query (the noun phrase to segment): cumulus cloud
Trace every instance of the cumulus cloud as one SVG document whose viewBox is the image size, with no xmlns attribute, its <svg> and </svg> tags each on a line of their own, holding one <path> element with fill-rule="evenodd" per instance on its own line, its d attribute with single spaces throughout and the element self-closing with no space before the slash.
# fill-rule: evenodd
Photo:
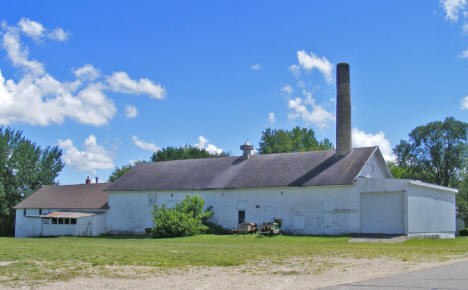
<svg viewBox="0 0 468 290">
<path fill-rule="evenodd" d="M 63 30 L 62 28 L 58 27 L 56 28 L 47 34 L 48 38 L 53 39 L 51 40 L 61 41 L 61 42 L 65 41 L 69 38 L 70 34 L 70 33 Z"/>
<path fill-rule="evenodd" d="M 281 90 L 283 92 L 287 94 L 288 95 L 292 95 L 294 91 L 294 89 L 289 85 L 284 86 Z"/>
<path fill-rule="evenodd" d="M 459 107 L 463 110 L 468 110 L 468 96 L 465 96 L 461 101 L 461 107 Z"/>
<path fill-rule="evenodd" d="M 461 58 L 468 59 L 468 49 L 467 49 L 463 51 L 459 54 L 460 59 Z"/>
<path fill-rule="evenodd" d="M 75 70 L 73 70 L 73 74 L 75 75 L 77 79 L 84 81 L 93 81 L 100 77 L 100 71 L 92 65 L 91 64 L 87 64 Z"/>
<path fill-rule="evenodd" d="M 449 21 L 453 22 L 457 22 L 459 18 L 460 13 L 465 9 L 466 5 L 466 0 L 440 0 L 440 3 L 443 8 L 445 12 L 445 18 Z"/>
<path fill-rule="evenodd" d="M 111 152 L 106 149 L 101 145 L 97 144 L 97 140 L 94 135 L 90 135 L 84 142 L 84 150 L 80 151 L 73 143 L 69 138 L 64 141 L 58 139 L 58 145 L 63 151 L 63 160 L 68 167 L 69 165 L 72 169 L 80 171 L 92 171 L 94 172 L 98 169 L 110 169 L 115 167 Z"/>
<path fill-rule="evenodd" d="M 107 77 L 106 80 L 111 90 L 118 92 L 137 95 L 143 94 L 147 94 L 156 99 L 164 99 L 166 94 L 165 88 L 158 84 L 154 84 L 153 82 L 146 78 L 142 78 L 138 80 L 134 80 L 130 79 L 126 72 L 114 72 L 112 75 Z"/>
<path fill-rule="evenodd" d="M 95 126 L 101 126 L 107 124 L 117 112 L 113 100 L 106 96 L 106 91 L 117 90 L 130 94 L 147 94 L 153 97 L 157 94 L 158 87 L 146 78 L 138 81 L 131 80 L 125 72 L 116 72 L 117 76 L 124 74 L 124 83 L 111 88 L 109 84 L 100 80 L 101 74 L 97 68 L 89 64 L 72 71 L 77 80 L 70 82 L 57 80 L 45 70 L 45 66 L 41 62 L 30 58 L 28 49 L 21 44 L 21 33 L 34 37 L 41 37 L 46 29 L 39 23 L 23 18 L 17 25 L 9 26 L 5 22 L 1 24 L 0 32 L 2 46 L 13 66 L 20 69 L 20 77 L 18 81 L 5 78 L 0 69 L 0 124 L 9 124 L 13 122 L 23 122 L 31 124 L 44 126 L 54 123 L 61 124 L 68 118 L 80 123 Z M 164 87 L 158 94 L 165 94 Z"/>
<path fill-rule="evenodd" d="M 196 145 L 195 143 L 195 147 L 202 149 L 204 149 L 211 154 L 220 154 L 224 151 L 220 148 L 217 148 L 216 146 L 212 144 L 208 144 L 209 140 L 202 136 L 199 136 L 198 139 L 199 142 Z"/>
<path fill-rule="evenodd" d="M 381 152 L 385 160 L 390 161 L 395 159 L 389 140 L 385 139 L 385 134 L 381 131 L 376 134 L 367 133 L 363 131 L 361 131 L 357 128 L 353 128 L 352 133 L 352 139 L 353 147 L 364 147 L 379 146 Z"/>
<path fill-rule="evenodd" d="M 254 64 L 249 67 L 253 70 L 258 70 L 262 69 L 262 65 L 260 64 Z"/>
<path fill-rule="evenodd" d="M 38 40 L 45 36 L 50 39 L 58 41 L 65 41 L 69 38 L 70 33 L 66 31 L 59 27 L 47 32 L 48 31 L 41 23 L 31 20 L 27 18 L 22 18 L 17 25 L 21 32 L 30 37 L 36 40 Z"/>
<path fill-rule="evenodd" d="M 271 125 L 275 123 L 275 114 L 274 112 L 270 112 L 268 115 L 268 120 Z"/>
<path fill-rule="evenodd" d="M 307 71 L 317 70 L 321 72 L 327 82 L 331 83 L 333 80 L 332 74 L 333 70 L 333 66 L 325 56 L 319 57 L 312 52 L 308 54 L 305 50 L 297 51 L 297 55 L 298 65 L 290 65 L 289 70 L 296 74 L 298 73 L 300 69 Z"/>
<path fill-rule="evenodd" d="M 27 18 L 23 18 L 18 22 L 18 26 L 23 33 L 28 36 L 37 39 L 43 36 L 43 34 L 45 30 L 42 24 L 39 23 L 35 21 L 31 21 L 31 20 Z"/>
<path fill-rule="evenodd" d="M 146 142 L 142 140 L 136 136 L 132 136 L 133 143 L 138 147 L 144 150 L 155 152 L 157 152 L 161 149 L 159 147 L 152 143 Z"/>
<path fill-rule="evenodd" d="M 132 105 L 126 105 L 125 108 L 125 116 L 128 118 L 134 118 L 138 115 L 138 111 L 136 107 Z"/>
<path fill-rule="evenodd" d="M 323 106 L 316 104 L 316 100 L 313 98 L 311 93 L 306 91 L 302 91 L 306 98 L 294 98 L 289 100 L 288 106 L 291 111 L 288 115 L 289 119 L 294 119 L 301 118 L 303 122 L 307 125 L 314 125 L 320 128 L 326 128 L 329 124 L 335 120 L 335 116 L 330 112 L 326 110 Z"/>
</svg>

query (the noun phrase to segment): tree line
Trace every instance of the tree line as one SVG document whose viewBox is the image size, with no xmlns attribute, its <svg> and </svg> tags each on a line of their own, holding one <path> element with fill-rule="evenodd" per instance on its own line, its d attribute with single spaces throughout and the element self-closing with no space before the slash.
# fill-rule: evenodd
<svg viewBox="0 0 468 290">
<path fill-rule="evenodd" d="M 414 179 L 449 187 L 458 188 L 457 203 L 458 215 L 468 222 L 468 174 L 467 169 L 468 145 L 468 124 L 450 117 L 442 121 L 436 121 L 414 128 L 409 134 L 407 140 L 402 140 L 394 147 L 395 160 L 387 163 L 394 177 Z M 42 148 L 22 135 L 22 132 L 9 128 L 0 127 L 0 235 L 5 236 L 14 235 L 15 205 L 44 185 L 51 185 L 58 184 L 57 177 L 65 165 L 61 159 L 62 153 L 57 146 Z M 319 140 L 312 129 L 296 127 L 290 130 L 266 128 L 262 133 L 258 147 L 258 153 L 263 154 L 325 150 L 331 150 L 335 146 L 327 139 Z M 169 146 L 152 154 L 149 160 L 135 162 L 159 162 L 173 160 L 201 158 L 215 158 L 231 156 L 230 152 L 211 153 L 204 149 L 195 146 L 188 145 L 179 147 Z M 130 170 L 136 164 L 128 164 L 120 167 L 116 167 L 109 177 L 109 181 L 113 182 Z"/>
</svg>

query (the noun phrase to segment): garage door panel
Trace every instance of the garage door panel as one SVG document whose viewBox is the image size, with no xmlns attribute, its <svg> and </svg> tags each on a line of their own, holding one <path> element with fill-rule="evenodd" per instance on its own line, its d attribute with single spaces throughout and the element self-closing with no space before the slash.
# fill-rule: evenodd
<svg viewBox="0 0 468 290">
<path fill-rule="evenodd" d="M 399 234 L 404 234 L 403 211 L 403 193 L 399 192 L 397 193 L 361 193 L 361 208 L 360 213 L 361 233 L 376 233 Z"/>
</svg>

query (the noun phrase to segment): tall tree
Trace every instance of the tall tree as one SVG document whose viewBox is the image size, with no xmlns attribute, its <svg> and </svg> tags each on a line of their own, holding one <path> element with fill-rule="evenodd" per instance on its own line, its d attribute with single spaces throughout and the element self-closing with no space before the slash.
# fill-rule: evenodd
<svg viewBox="0 0 468 290">
<path fill-rule="evenodd" d="M 211 153 L 204 149 L 189 145 L 178 147 L 166 147 L 159 151 L 154 153 L 151 157 L 151 161 L 154 162 L 168 161 L 172 160 L 191 159 L 210 158 L 223 157 L 230 156 L 230 154 L 225 152 L 217 153 Z"/>
<path fill-rule="evenodd" d="M 314 131 L 311 129 L 296 127 L 291 130 L 274 129 L 268 128 L 263 131 L 260 143 L 259 144 L 260 148 L 259 153 L 264 154 L 290 152 L 315 151 L 320 150 L 328 150 L 333 149 L 333 144 L 326 138 L 322 141 L 317 140 Z"/>
<path fill-rule="evenodd" d="M 61 159 L 62 152 L 57 146 L 53 147 L 47 147 L 44 149 L 22 136 L 22 132 L 7 128 L 0 127 L 0 235 L 13 235 L 15 223 L 15 211 L 13 207 L 22 200 L 38 189 L 43 185 L 47 185 L 56 184 L 55 180 L 64 165 Z"/>
<path fill-rule="evenodd" d="M 115 167 L 114 171 L 111 174 L 108 179 L 108 182 L 113 182 L 115 181 L 126 173 L 135 166 L 131 164 L 127 164 L 129 165 L 124 165 L 121 167 Z"/>
<path fill-rule="evenodd" d="M 443 121 L 436 121 L 417 127 L 410 132 L 408 141 L 403 140 L 393 149 L 396 156 L 396 164 L 404 170 L 409 177 L 445 186 L 458 186 L 462 176 L 466 169 L 468 149 L 467 143 L 468 139 L 468 123 L 455 120 L 452 116 Z"/>
</svg>

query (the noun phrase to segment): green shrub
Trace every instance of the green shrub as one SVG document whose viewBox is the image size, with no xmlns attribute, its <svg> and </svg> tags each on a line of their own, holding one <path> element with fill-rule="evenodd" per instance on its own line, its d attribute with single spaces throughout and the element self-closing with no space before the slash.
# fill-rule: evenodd
<svg viewBox="0 0 468 290">
<path fill-rule="evenodd" d="M 187 195 L 184 200 L 176 204 L 174 208 L 167 209 L 164 203 L 160 208 L 156 205 L 153 211 L 153 216 L 154 226 L 150 233 L 152 237 L 168 237 L 189 236 L 201 233 L 207 231 L 209 228 L 205 225 L 210 217 L 214 214 L 210 208 L 203 210 L 204 202 L 203 198 Z"/>
<path fill-rule="evenodd" d="M 468 228 L 463 228 L 459 230 L 460 237 L 461 236 L 468 236 Z"/>
</svg>

